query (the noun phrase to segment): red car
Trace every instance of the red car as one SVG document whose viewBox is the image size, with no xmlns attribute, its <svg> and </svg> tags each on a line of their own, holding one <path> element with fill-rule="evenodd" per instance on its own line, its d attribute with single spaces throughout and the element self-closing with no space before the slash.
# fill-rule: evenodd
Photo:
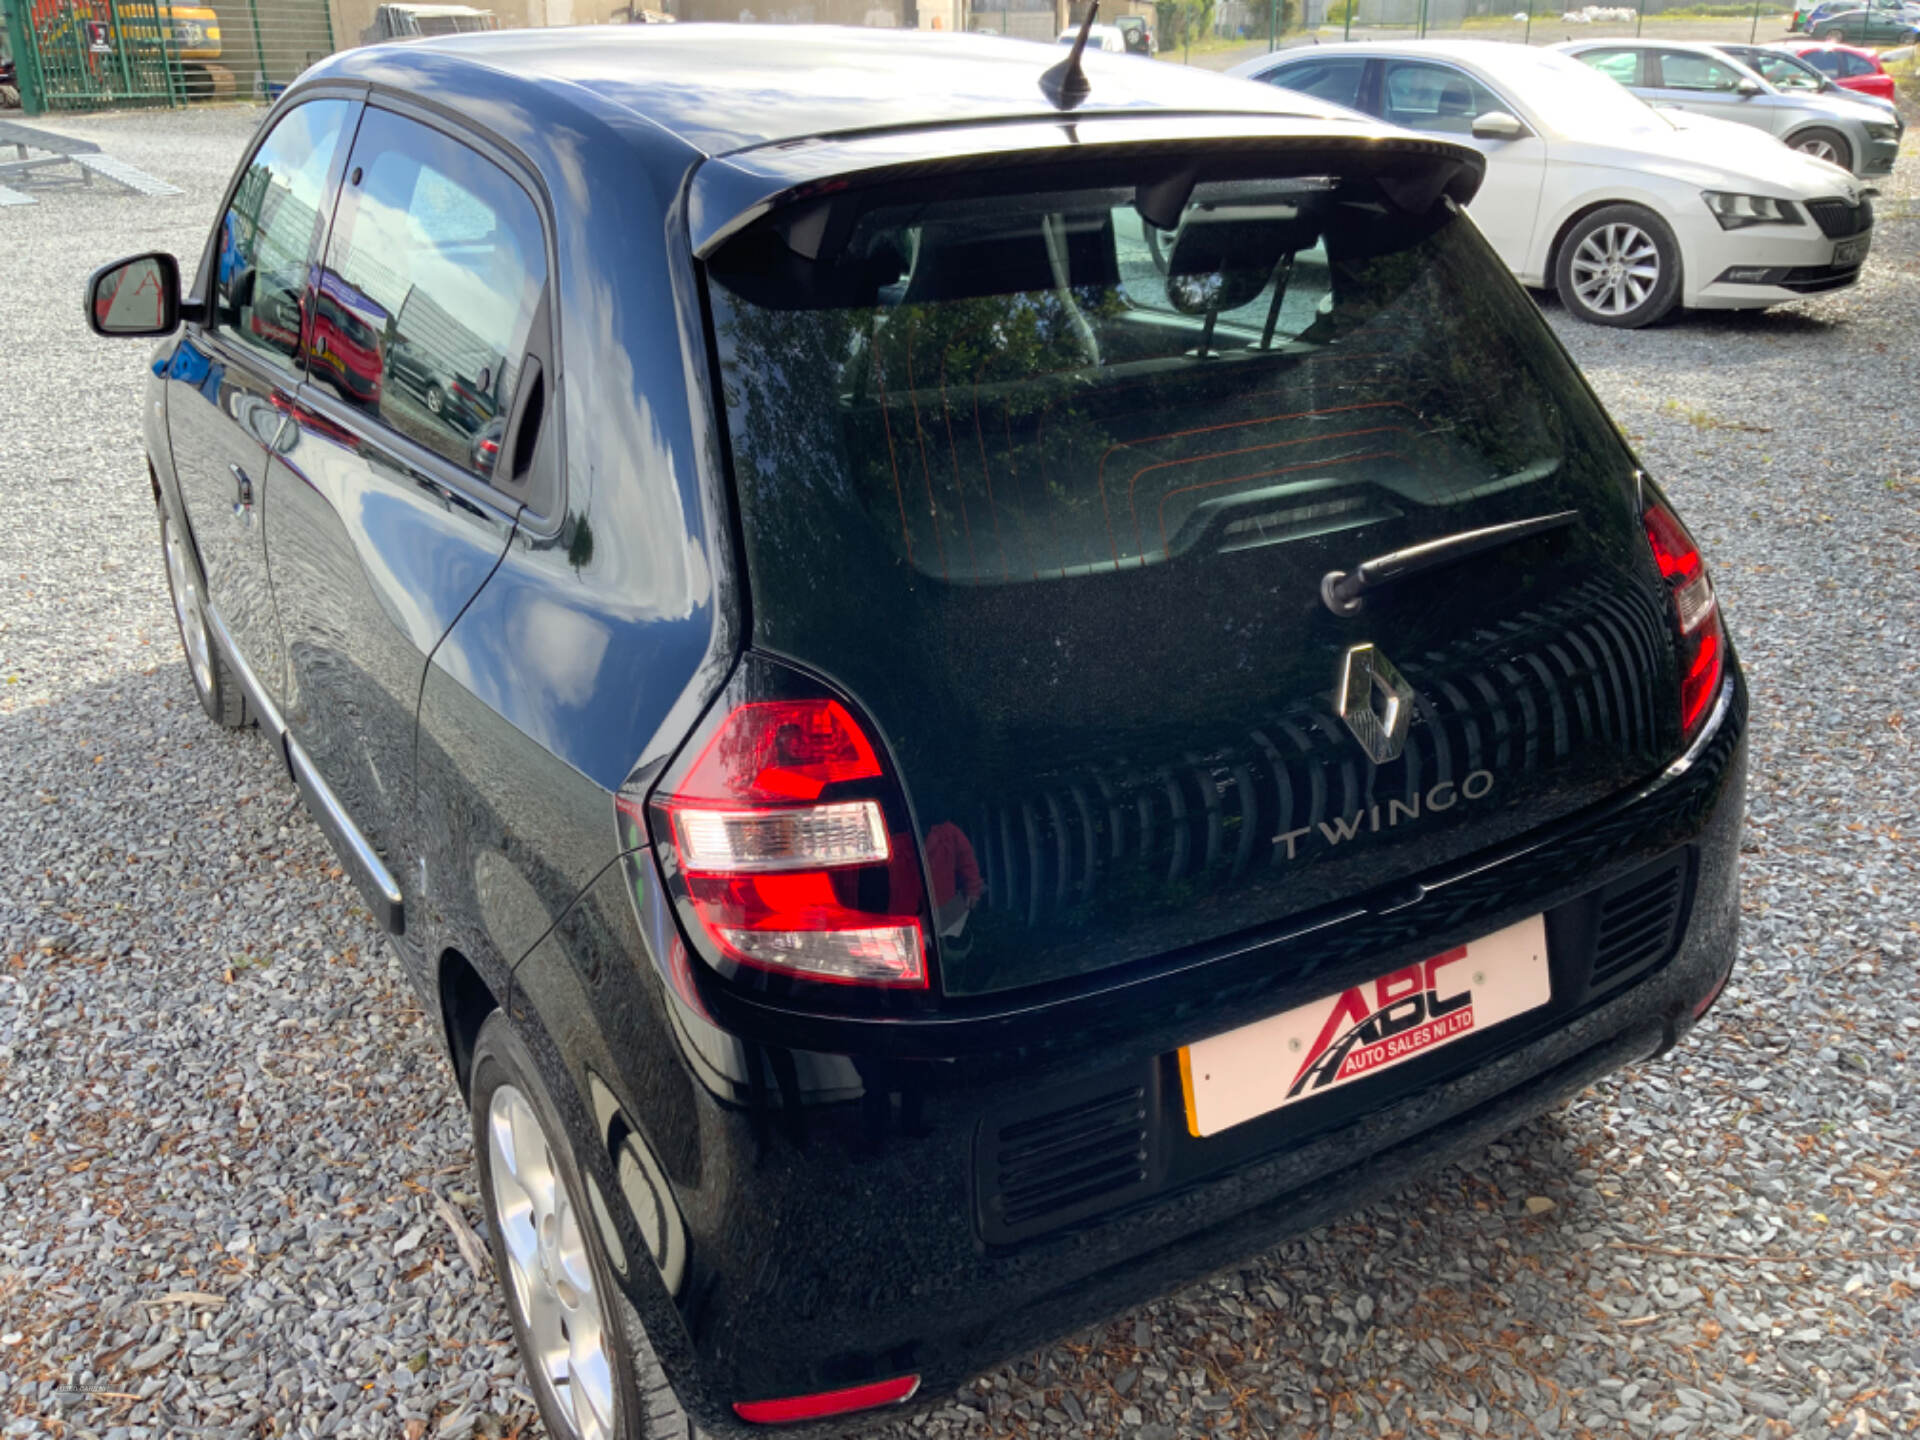
<svg viewBox="0 0 1920 1440">
<path fill-rule="evenodd" d="M 1798 56 L 1844 88 L 1890 100 L 1895 97 L 1895 81 L 1884 70 L 1873 52 L 1845 44 L 1802 42 L 1781 47 Z"/>
</svg>

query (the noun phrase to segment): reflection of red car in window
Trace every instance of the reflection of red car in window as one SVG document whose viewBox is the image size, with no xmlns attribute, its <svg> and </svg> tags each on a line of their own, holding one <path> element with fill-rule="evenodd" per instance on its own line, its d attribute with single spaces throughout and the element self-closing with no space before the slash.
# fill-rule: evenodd
<svg viewBox="0 0 1920 1440">
<path fill-rule="evenodd" d="M 240 288 L 246 298 L 244 306 L 246 329 L 269 347 L 291 357 L 298 349 L 301 320 L 297 276 L 291 280 L 254 271 L 244 272 Z"/>
<path fill-rule="evenodd" d="M 375 407 L 381 394 L 383 335 L 389 313 L 377 303 L 330 271 L 321 271 L 308 350 L 316 374 L 330 381 L 345 397 Z"/>
<path fill-rule="evenodd" d="M 1871 51 L 1844 44 L 1807 42 L 1786 44 L 1781 46 L 1822 72 L 1841 87 L 1889 100 L 1895 99 L 1895 81 L 1884 70 L 1877 56 Z"/>
</svg>

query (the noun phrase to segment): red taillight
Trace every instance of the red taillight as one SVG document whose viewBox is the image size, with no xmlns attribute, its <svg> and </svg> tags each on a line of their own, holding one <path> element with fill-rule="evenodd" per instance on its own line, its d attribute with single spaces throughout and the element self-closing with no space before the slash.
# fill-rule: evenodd
<svg viewBox="0 0 1920 1440">
<path fill-rule="evenodd" d="M 920 1383 L 919 1375 L 909 1375 L 885 1381 L 842 1389 L 786 1398 L 751 1402 L 736 1402 L 733 1407 L 738 1416 L 750 1422 L 766 1424 L 787 1423 L 826 1417 L 905 1401 L 915 1393 Z"/>
<path fill-rule="evenodd" d="M 1698 547 L 1672 510 L 1657 499 L 1644 511 L 1643 520 L 1649 543 L 1672 600 L 1681 680 L 1681 722 L 1683 734 L 1690 737 L 1705 717 L 1717 695 L 1724 670 L 1726 642 L 1714 589 Z"/>
<path fill-rule="evenodd" d="M 708 957 L 802 979 L 828 983 L 923 988 L 928 982 L 917 853 L 876 748 L 846 704 L 829 698 L 742 702 L 730 709 L 684 774 L 670 775 L 653 801 L 653 836 L 679 878 L 679 895 Z M 888 800 L 898 820 L 890 825 Z"/>
<path fill-rule="evenodd" d="M 817 799 L 829 784 L 880 777 L 882 772 L 874 749 L 848 710 L 836 700 L 750 702 L 735 708 L 675 792 L 683 798 L 742 805 Z"/>
</svg>

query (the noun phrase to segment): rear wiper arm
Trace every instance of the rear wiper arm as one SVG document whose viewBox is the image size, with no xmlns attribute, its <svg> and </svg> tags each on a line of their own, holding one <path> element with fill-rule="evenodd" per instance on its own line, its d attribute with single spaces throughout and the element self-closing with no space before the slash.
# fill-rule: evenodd
<svg viewBox="0 0 1920 1440">
<path fill-rule="evenodd" d="M 1351 571 L 1330 570 L 1321 580 L 1321 595 L 1330 610 L 1338 616 L 1350 616 L 1361 610 L 1367 590 L 1419 572 L 1460 560 L 1568 525 L 1580 516 L 1578 510 L 1567 511 L 1461 532 L 1368 559 Z"/>
</svg>

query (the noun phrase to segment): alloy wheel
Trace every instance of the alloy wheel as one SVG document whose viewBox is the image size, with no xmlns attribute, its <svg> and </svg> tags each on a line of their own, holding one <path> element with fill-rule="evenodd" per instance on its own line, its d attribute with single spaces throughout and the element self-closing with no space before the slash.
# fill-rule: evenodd
<svg viewBox="0 0 1920 1440">
<path fill-rule="evenodd" d="M 524 1094 L 512 1085 L 501 1085 L 490 1098 L 488 1122 L 492 1200 L 510 1270 L 508 1290 L 530 1342 L 529 1366 L 571 1425 L 572 1440 L 610 1440 L 614 1432 L 613 1379 L 602 1300 L 596 1291 L 579 1214 L 572 1203 L 537 1116 Z"/>
<path fill-rule="evenodd" d="M 1794 148 L 1803 153 L 1815 158 L 1839 164 L 1838 151 L 1832 143 L 1824 139 L 1815 138 L 1798 143 Z"/>
<path fill-rule="evenodd" d="M 185 652 L 196 687 L 202 695 L 211 694 L 215 685 L 210 644 L 193 569 L 179 535 L 169 521 L 163 520 L 164 548 L 172 598 Z"/>
<path fill-rule="evenodd" d="M 1660 256 L 1654 239 L 1637 225 L 1615 221 L 1597 228 L 1581 241 L 1572 258 L 1571 269 L 1574 291 L 1582 303 L 1600 314 L 1625 315 L 1645 303 L 1660 279 Z"/>
</svg>

